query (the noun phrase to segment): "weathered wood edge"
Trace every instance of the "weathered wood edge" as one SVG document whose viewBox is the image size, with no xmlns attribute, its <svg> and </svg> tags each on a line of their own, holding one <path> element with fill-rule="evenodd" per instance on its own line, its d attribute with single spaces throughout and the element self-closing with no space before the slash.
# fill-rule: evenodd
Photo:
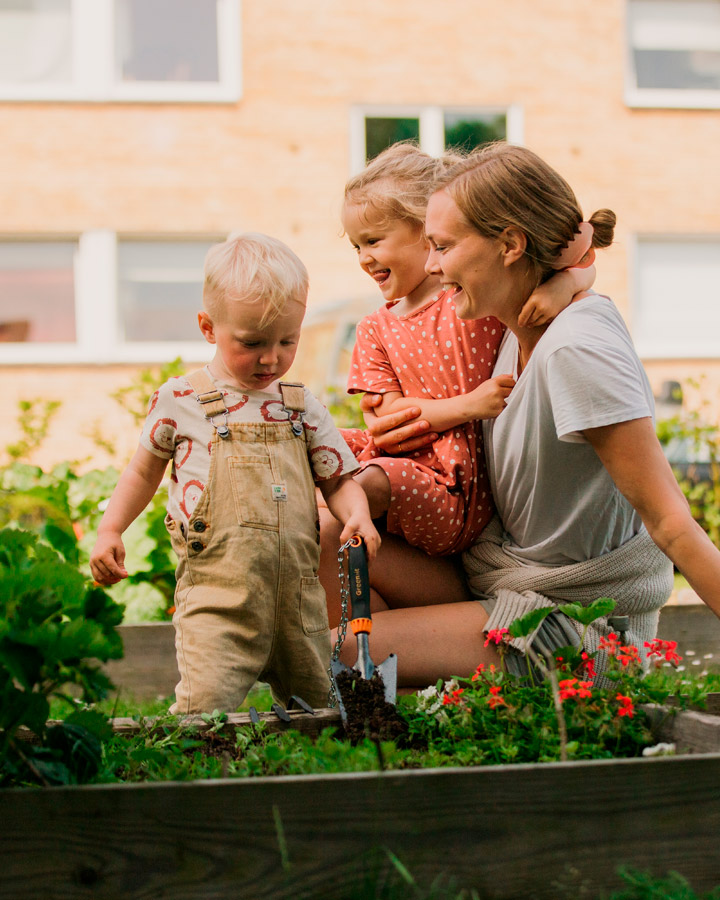
<svg viewBox="0 0 720 900">
<path fill-rule="evenodd" d="M 663 874 L 672 869 L 690 878 L 696 891 L 707 890 L 720 883 L 720 854 L 715 837 L 720 829 L 720 753 L 670 758 L 605 760 L 562 763 L 218 780 L 209 782 L 164 783 L 0 790 L 0 897 L 9 900 L 83 900 L 87 898 L 138 900 L 162 896 L 180 900 L 309 900 L 354 898 L 368 868 L 388 868 L 387 849 L 398 857 L 421 886 L 442 875 L 455 881 L 455 890 L 473 887 L 487 900 L 557 900 L 558 896 L 589 896 L 618 885 L 617 866 L 626 865 Z"/>
</svg>

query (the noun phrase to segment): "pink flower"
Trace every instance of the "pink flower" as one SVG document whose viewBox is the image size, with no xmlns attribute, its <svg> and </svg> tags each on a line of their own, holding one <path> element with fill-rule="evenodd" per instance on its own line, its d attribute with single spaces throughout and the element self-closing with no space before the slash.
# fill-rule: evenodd
<svg viewBox="0 0 720 900">
<path fill-rule="evenodd" d="M 509 633 L 507 628 L 502 628 L 500 629 L 491 629 L 487 634 L 487 638 L 484 644 L 487 648 L 491 642 L 493 642 L 498 645 L 509 639 Z"/>
<path fill-rule="evenodd" d="M 501 690 L 501 686 L 492 686 L 488 689 L 491 695 L 488 699 L 488 705 L 493 709 L 500 705 L 506 705 L 506 701 L 500 694 Z"/>
<path fill-rule="evenodd" d="M 625 695 L 618 693 L 615 698 L 620 704 L 617 715 L 620 717 L 627 717 L 631 718 L 634 717 L 634 708 L 632 699 Z"/>
<path fill-rule="evenodd" d="M 667 641 L 660 639 L 655 639 L 651 642 L 645 642 L 644 646 L 650 648 L 646 654 L 648 658 L 658 656 L 658 665 L 663 658 L 672 664 L 677 665 L 683 658 L 676 652 L 677 642 L 673 641 Z"/>
<path fill-rule="evenodd" d="M 594 658 L 590 657 L 587 652 L 583 651 L 581 655 L 582 662 L 582 666 L 588 679 L 592 680 L 596 676 Z"/>
</svg>

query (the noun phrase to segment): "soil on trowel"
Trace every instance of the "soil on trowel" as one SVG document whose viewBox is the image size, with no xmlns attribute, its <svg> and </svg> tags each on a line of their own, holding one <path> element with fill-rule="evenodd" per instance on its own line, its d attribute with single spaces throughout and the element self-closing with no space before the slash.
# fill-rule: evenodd
<svg viewBox="0 0 720 900">
<path fill-rule="evenodd" d="M 402 738 L 407 732 L 407 726 L 399 715 L 395 706 L 385 700 L 383 679 L 376 671 L 370 679 L 364 679 L 356 669 L 339 672 L 335 679 L 337 688 L 347 715 L 345 727 L 347 737 L 352 743 L 356 743 L 367 737 L 373 740 L 396 740 Z"/>
</svg>

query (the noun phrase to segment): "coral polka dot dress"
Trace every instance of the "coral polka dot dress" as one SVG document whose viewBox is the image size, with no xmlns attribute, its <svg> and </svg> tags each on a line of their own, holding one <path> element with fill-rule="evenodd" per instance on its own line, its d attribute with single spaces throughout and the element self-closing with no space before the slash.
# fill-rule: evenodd
<svg viewBox="0 0 720 900">
<path fill-rule="evenodd" d="M 392 312 L 395 300 L 359 322 L 348 383 L 348 393 L 368 392 L 381 394 L 400 391 L 404 396 L 431 399 L 443 399 L 469 392 L 491 376 L 504 328 L 495 318 L 460 320 L 449 292 L 443 292 L 420 309 L 399 317 Z M 381 466 L 391 482 L 391 501 L 387 516 L 387 530 L 432 555 L 457 553 L 472 545 L 494 512 L 482 446 L 480 421 L 457 426 L 442 433 L 430 448 L 418 450 L 403 458 L 386 456 L 376 449 L 368 432 L 358 429 L 346 429 L 342 432 L 360 464 Z"/>
</svg>

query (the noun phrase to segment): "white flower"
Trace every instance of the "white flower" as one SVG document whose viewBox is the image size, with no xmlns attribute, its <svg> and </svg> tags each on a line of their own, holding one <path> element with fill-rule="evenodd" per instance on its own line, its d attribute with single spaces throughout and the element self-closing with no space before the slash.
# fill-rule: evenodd
<svg viewBox="0 0 720 900">
<path fill-rule="evenodd" d="M 642 757 L 666 756 L 675 754 L 676 750 L 676 743 L 662 743 L 662 742 L 652 746 L 643 748 L 642 753 Z"/>
</svg>

